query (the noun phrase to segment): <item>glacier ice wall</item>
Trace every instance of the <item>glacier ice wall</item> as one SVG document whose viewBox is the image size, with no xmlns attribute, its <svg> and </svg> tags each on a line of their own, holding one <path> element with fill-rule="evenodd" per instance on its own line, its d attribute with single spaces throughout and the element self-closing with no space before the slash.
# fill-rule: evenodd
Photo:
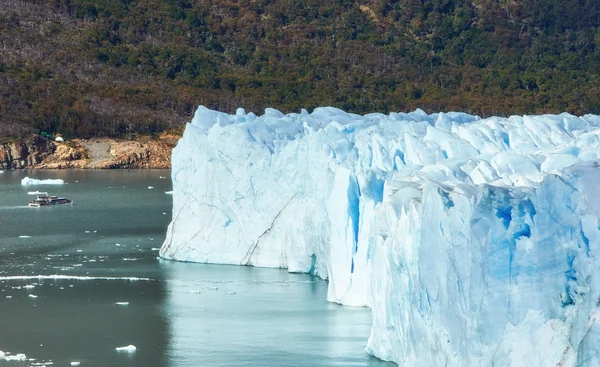
<svg viewBox="0 0 600 367">
<path fill-rule="evenodd" d="M 460 113 L 427 114 L 419 110 L 411 113 L 355 115 L 330 107 L 286 115 L 269 108 L 262 117 L 240 109 L 232 116 L 200 107 L 173 152 L 173 217 L 160 255 L 175 260 L 276 267 L 318 275 L 329 280 L 328 301 L 373 308 L 373 327 L 366 349 L 376 356 L 403 365 L 600 366 L 600 248 L 600 195 L 595 194 L 600 183 L 600 116 L 576 117 L 568 114 L 485 119 Z"/>
</svg>

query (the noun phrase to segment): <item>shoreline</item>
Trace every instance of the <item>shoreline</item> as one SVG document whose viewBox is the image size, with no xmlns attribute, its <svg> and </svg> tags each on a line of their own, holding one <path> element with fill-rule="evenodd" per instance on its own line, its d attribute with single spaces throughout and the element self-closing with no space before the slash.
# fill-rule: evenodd
<svg viewBox="0 0 600 367">
<path fill-rule="evenodd" d="M 171 152 L 181 136 L 171 133 L 164 133 L 157 137 L 151 136 L 140 136 L 130 140 L 114 138 L 74 139 L 63 142 L 56 142 L 37 135 L 16 139 L 10 142 L 0 143 L 0 170 L 29 169 L 171 169 Z"/>
</svg>

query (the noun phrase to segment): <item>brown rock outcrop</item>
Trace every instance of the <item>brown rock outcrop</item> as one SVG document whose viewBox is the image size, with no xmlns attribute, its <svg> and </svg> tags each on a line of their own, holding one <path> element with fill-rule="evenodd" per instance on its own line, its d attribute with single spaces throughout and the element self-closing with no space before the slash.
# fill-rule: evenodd
<svg viewBox="0 0 600 367">
<path fill-rule="evenodd" d="M 0 144 L 0 169 L 39 168 L 55 169 L 70 168 L 98 169 L 133 168 L 159 168 L 166 169 L 171 167 L 171 151 L 180 137 L 170 134 L 164 134 L 157 138 L 143 137 L 132 140 L 124 140 L 105 138 L 99 138 L 87 140 L 74 139 L 65 143 L 61 143 L 47 140 L 38 136 L 19 140 L 10 143 Z"/>
<path fill-rule="evenodd" d="M 25 139 L 21 139 L 8 143 L 0 144 L 0 168 L 5 169 L 15 169 L 31 167 L 38 164 L 54 153 L 56 149 L 55 143 L 46 140 L 38 136 L 33 136 Z"/>
</svg>

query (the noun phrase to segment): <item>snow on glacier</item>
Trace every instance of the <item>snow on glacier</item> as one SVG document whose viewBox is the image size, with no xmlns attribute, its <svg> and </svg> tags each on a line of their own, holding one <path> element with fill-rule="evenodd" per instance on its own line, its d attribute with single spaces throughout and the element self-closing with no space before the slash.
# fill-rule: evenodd
<svg viewBox="0 0 600 367">
<path fill-rule="evenodd" d="M 457 112 L 429 114 L 422 112 L 356 115 L 329 107 L 287 115 L 270 108 L 260 117 L 239 108 L 234 116 L 199 107 L 172 155 L 173 215 L 160 256 L 176 260 L 275 267 L 314 274 L 329 280 L 328 301 L 373 308 L 373 327 L 366 349 L 373 355 L 403 365 L 600 366 L 600 265 L 596 260 L 600 254 L 600 196 L 595 192 L 600 182 L 600 116 L 575 117 L 569 114 L 480 118 Z"/>
</svg>

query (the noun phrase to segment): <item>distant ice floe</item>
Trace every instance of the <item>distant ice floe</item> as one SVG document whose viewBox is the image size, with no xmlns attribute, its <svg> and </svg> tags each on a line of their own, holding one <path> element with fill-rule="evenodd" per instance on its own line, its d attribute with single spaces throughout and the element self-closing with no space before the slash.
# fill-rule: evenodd
<svg viewBox="0 0 600 367">
<path fill-rule="evenodd" d="M 29 298 L 34 298 L 34 299 L 39 297 L 36 295 L 31 294 L 30 293 Z"/>
<path fill-rule="evenodd" d="M 35 190 L 37 191 L 31 191 L 26 194 L 30 195 L 39 195 L 44 193 L 40 191 Z"/>
<path fill-rule="evenodd" d="M 62 185 L 64 184 L 64 180 L 60 179 L 46 179 L 42 180 L 26 177 L 21 180 L 21 185 L 25 186 L 30 185 Z"/>
<path fill-rule="evenodd" d="M 116 302 L 115 305 L 124 306 L 130 305 L 129 304 L 129 302 Z"/>
<path fill-rule="evenodd" d="M 23 236 L 19 236 L 19 238 L 31 238 L 31 236 L 25 235 L 21 235 Z"/>
<path fill-rule="evenodd" d="M 133 345 L 129 345 L 127 346 L 114 348 L 117 350 L 115 351 L 123 351 L 131 353 L 135 352 L 137 348 Z"/>
<path fill-rule="evenodd" d="M 52 280 L 117 280 L 140 281 L 151 281 L 151 278 L 135 277 L 108 277 L 96 276 L 98 277 L 90 276 L 82 276 L 60 275 L 54 274 L 56 275 L 43 275 L 21 276 L 0 276 L 0 280 L 43 280 L 47 279 Z"/>
<path fill-rule="evenodd" d="M 26 356 L 26 355 L 21 353 L 14 355 L 12 355 L 8 352 L 4 352 L 0 350 L 0 361 L 25 361 L 27 357 Z"/>
<path fill-rule="evenodd" d="M 170 195 L 174 194 L 173 193 L 173 191 L 165 191 L 165 194 Z"/>
<path fill-rule="evenodd" d="M 72 366 L 79 366 L 80 364 L 80 362 L 78 361 L 73 361 L 69 364 Z"/>
<path fill-rule="evenodd" d="M 152 186 L 148 186 L 148 189 L 154 189 L 154 187 Z"/>
</svg>

